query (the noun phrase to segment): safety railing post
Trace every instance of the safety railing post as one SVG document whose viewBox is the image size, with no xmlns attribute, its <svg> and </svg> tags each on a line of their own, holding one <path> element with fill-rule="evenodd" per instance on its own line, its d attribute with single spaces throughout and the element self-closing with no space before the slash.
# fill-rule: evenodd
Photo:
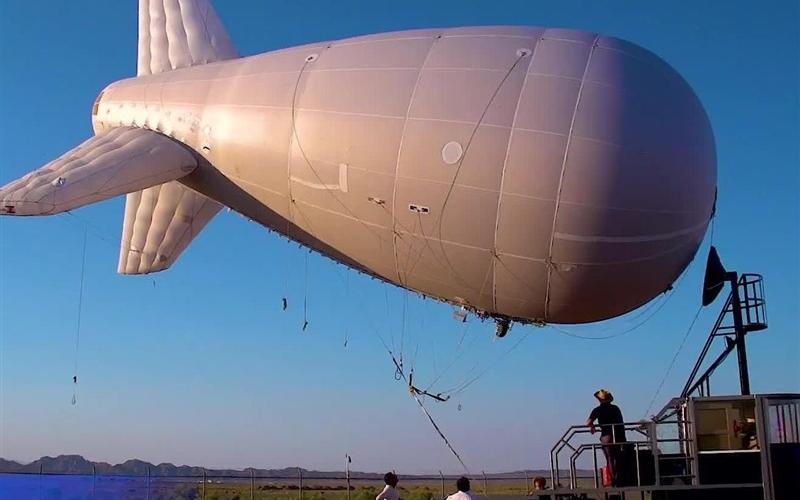
<svg viewBox="0 0 800 500">
<path fill-rule="evenodd" d="M 150 484 L 150 479 L 151 471 L 150 473 L 150 468 L 148 465 L 147 469 L 146 490 L 147 490 L 146 495 L 147 500 L 150 500 L 151 491 Z"/>
<path fill-rule="evenodd" d="M 484 496 L 487 500 L 489 498 L 487 486 L 487 478 L 485 472 L 486 471 L 482 471 L 483 478 L 483 482 Z"/>
<path fill-rule="evenodd" d="M 553 487 L 557 487 L 559 485 L 560 481 L 560 476 L 558 456 L 558 452 L 556 452 L 554 460 L 553 478 L 552 479 L 553 483 Z"/>
<path fill-rule="evenodd" d="M 96 467 L 94 463 L 92 463 L 92 491 L 91 498 L 93 499 L 95 498 L 96 486 Z"/>
<path fill-rule="evenodd" d="M 531 489 L 529 486 L 529 480 L 527 470 L 524 470 L 524 476 L 525 482 L 524 495 L 527 495 L 528 492 L 532 490 Z"/>
<path fill-rule="evenodd" d="M 204 467 L 202 470 L 203 471 L 202 482 L 202 489 L 201 487 L 202 493 L 202 499 L 205 500 L 206 498 L 206 493 L 207 473 Z"/>
<path fill-rule="evenodd" d="M 445 495 L 445 482 L 443 474 L 441 470 L 439 470 L 439 472 L 441 483 L 441 500 L 445 500 L 446 496 Z"/>
<path fill-rule="evenodd" d="M 595 488 L 599 487 L 598 475 L 597 450 L 594 444 L 593 446 L 592 444 L 593 468 L 593 472 L 594 484 Z"/>
<path fill-rule="evenodd" d="M 570 488 L 577 488 L 577 481 L 576 476 L 577 478 L 576 465 L 577 455 L 574 453 L 570 459 Z"/>
<path fill-rule="evenodd" d="M 255 489 L 254 480 L 254 470 L 252 467 L 250 470 L 251 474 L 250 495 L 250 500 L 254 500 L 254 493 Z"/>
<path fill-rule="evenodd" d="M 655 422 L 649 421 L 647 424 L 647 430 L 650 441 L 650 445 L 653 458 L 654 468 L 654 484 L 657 486 L 661 484 L 660 475 L 660 451 L 658 443 L 657 427 Z"/>
</svg>

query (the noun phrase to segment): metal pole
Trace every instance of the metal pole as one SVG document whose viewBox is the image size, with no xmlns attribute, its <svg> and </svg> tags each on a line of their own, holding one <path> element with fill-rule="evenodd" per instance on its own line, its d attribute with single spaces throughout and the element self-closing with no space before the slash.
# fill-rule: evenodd
<svg viewBox="0 0 800 500">
<path fill-rule="evenodd" d="M 554 467 L 553 471 L 554 473 L 552 482 L 554 488 L 558 487 L 560 480 L 560 473 L 558 459 L 558 452 L 556 452 L 553 462 L 552 466 Z"/>
<path fill-rule="evenodd" d="M 443 500 L 446 498 L 445 495 L 445 482 L 443 474 L 441 470 L 439 470 L 439 473 L 441 481 L 441 500 Z"/>
<path fill-rule="evenodd" d="M 597 459 L 597 455 L 595 445 L 592 445 L 593 465 L 593 470 L 594 482 L 595 488 L 599 488 L 598 475 Z"/>
<path fill-rule="evenodd" d="M 350 474 L 349 467 L 350 459 L 351 461 L 350 456 L 346 454 L 346 474 L 347 496 L 347 500 L 351 500 L 351 491 Z"/>
<path fill-rule="evenodd" d="M 302 500 L 303 496 L 303 479 L 302 468 L 298 467 L 299 485 L 299 491 L 298 496 L 299 494 L 299 500 Z"/>
<path fill-rule="evenodd" d="M 484 496 L 487 500 L 489 498 L 488 494 L 487 483 L 487 478 L 485 472 L 486 471 L 482 471 L 483 479 L 484 492 Z"/>
<path fill-rule="evenodd" d="M 528 492 L 532 490 L 531 489 L 529 486 L 529 482 L 527 470 L 524 470 L 525 484 L 525 489 L 524 493 L 526 496 Z"/>
<path fill-rule="evenodd" d="M 735 272 L 729 272 L 726 276 L 731 285 L 731 300 L 733 308 L 733 316 L 736 335 L 736 343 L 739 371 L 741 390 L 741 395 L 751 395 L 750 389 L 749 374 L 745 342 L 745 336 L 746 332 L 743 323 L 742 317 L 741 300 L 739 296 L 738 285 L 738 274 Z"/>
<path fill-rule="evenodd" d="M 250 500 L 254 500 L 254 469 L 251 468 L 251 477 Z"/>
<path fill-rule="evenodd" d="M 150 500 L 150 468 L 148 465 L 147 470 L 147 480 L 146 484 L 147 488 L 147 494 L 146 496 L 147 500 Z"/>
<path fill-rule="evenodd" d="M 202 499 L 205 500 L 206 498 L 206 485 L 207 479 L 206 481 L 207 475 L 206 471 L 203 467 L 202 489 Z"/>
<path fill-rule="evenodd" d="M 657 425 L 655 422 L 648 422 L 648 434 L 650 438 L 650 445 L 652 452 L 654 463 L 654 484 L 657 486 L 661 485 L 660 474 L 660 456 L 661 452 L 658 446 Z"/>
<path fill-rule="evenodd" d="M 93 478 L 92 485 L 92 494 L 91 498 L 93 499 L 95 498 L 96 484 L 96 467 L 94 463 L 92 463 L 92 471 L 93 469 L 92 476 L 92 480 Z"/>
</svg>

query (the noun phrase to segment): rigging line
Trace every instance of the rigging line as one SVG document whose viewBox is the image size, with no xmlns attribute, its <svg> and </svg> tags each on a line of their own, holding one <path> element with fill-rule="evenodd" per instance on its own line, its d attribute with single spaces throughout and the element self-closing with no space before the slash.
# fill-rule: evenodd
<svg viewBox="0 0 800 500">
<path fill-rule="evenodd" d="M 471 473 L 459 454 L 452 445 L 435 421 L 419 397 L 419 391 L 415 389 L 403 371 L 401 366 L 391 350 L 387 350 L 395 366 L 397 371 L 400 375 L 402 380 L 408 385 L 410 393 L 436 431 L 445 443 L 448 448 L 457 459 L 468 475 Z M 385 343 L 384 341 L 384 347 L 387 347 Z"/>
<path fill-rule="evenodd" d="M 415 263 L 409 268 L 409 264 L 413 256 L 414 243 L 417 239 L 417 235 L 415 231 L 408 229 L 401 221 L 397 220 L 391 212 L 382 204 L 381 206 L 393 220 L 396 225 L 407 235 L 414 237 L 409 244 L 409 248 L 408 252 L 407 261 L 404 267 L 405 281 L 401 276 L 397 276 L 403 285 L 408 283 L 407 279 L 421 259 L 425 248 L 429 250 L 432 256 L 436 261 L 437 264 L 447 271 L 445 266 L 438 257 L 431 247 L 427 236 L 425 235 L 423 223 L 421 217 L 421 213 L 417 212 L 417 221 L 415 221 L 415 228 L 419 227 L 419 231 L 422 236 L 423 248 L 421 248 L 417 254 Z M 394 232 L 402 240 L 404 240 L 403 235 L 396 231 Z"/>
<path fill-rule="evenodd" d="M 77 387 L 78 365 L 81 322 L 84 284 L 86 259 L 86 253 L 88 234 L 88 230 L 85 228 L 82 249 L 82 259 L 80 279 L 78 300 L 77 317 L 75 335 L 74 368 L 73 369 L 73 388 L 72 405 L 76 405 L 77 401 Z"/>
<path fill-rule="evenodd" d="M 408 279 L 411 273 L 410 267 L 410 263 L 413 255 L 414 246 L 416 242 L 416 238 L 414 238 L 409 241 L 408 248 L 408 253 L 405 264 L 403 267 L 403 275 L 402 277 L 398 271 L 398 277 L 402 284 L 408 284 Z M 421 228 L 421 215 L 417 212 L 418 218 L 415 222 L 414 229 Z M 395 222 L 400 225 L 405 230 L 402 224 L 398 221 L 399 222 Z M 416 234 L 416 231 L 407 234 Z M 385 207 L 383 208 L 389 213 Z M 420 248 L 420 253 L 422 250 Z"/>
<path fill-rule="evenodd" d="M 302 331 L 305 332 L 309 324 L 307 313 L 308 285 L 309 263 L 308 265 L 310 250 L 305 253 L 304 275 L 305 273 L 304 288 L 303 313 L 303 321 Z"/>
<path fill-rule="evenodd" d="M 349 272 L 346 276 L 345 289 L 345 299 L 346 303 L 350 303 L 349 296 L 350 298 L 350 288 L 349 284 L 350 278 Z M 349 323 L 345 322 L 344 343 L 344 348 L 346 349 L 348 345 L 349 339 Z"/>
<path fill-rule="evenodd" d="M 285 265 L 283 271 L 283 289 L 282 306 L 282 310 L 285 311 L 288 309 L 289 287 L 289 269 L 291 269 L 291 256 L 288 245 L 285 252 Z M 291 246 L 291 240 L 287 240 L 287 244 L 288 242 Z"/>
<path fill-rule="evenodd" d="M 591 62 L 596 50 L 598 43 L 599 35 L 595 35 L 594 39 L 587 55 L 586 61 L 577 91 L 575 99 L 575 104 L 572 111 L 570 124 L 566 139 L 561 165 L 557 190 L 556 195 L 551 232 L 549 237 L 548 252 L 546 262 L 546 269 L 547 273 L 544 304 L 544 319 L 547 320 L 551 299 L 551 288 L 552 272 L 554 268 L 552 261 L 560 204 L 564 186 L 564 182 L 567 164 L 571 145 L 578 113 Z"/>
<path fill-rule="evenodd" d="M 464 161 L 475 136 L 492 103 L 505 82 L 521 60 L 527 54 L 523 54 L 518 57 L 509 69 L 500 82 L 487 103 L 478 121 L 473 128 L 467 142 L 453 179 L 450 185 L 436 222 L 433 224 L 438 225 L 438 235 L 441 252 L 444 259 L 444 264 L 439 258 L 432 248 L 424 232 L 424 227 L 421 220 L 421 214 L 417 214 L 420 221 L 420 231 L 422 235 L 425 246 L 439 265 L 447 270 L 449 274 L 467 288 L 473 291 L 477 290 L 461 277 L 447 257 L 442 240 L 442 220 L 444 212 L 457 180 Z M 409 234 L 415 234 L 408 231 L 401 222 L 394 217 L 385 206 L 381 205 L 392 217 L 396 224 Z M 423 250 L 421 249 L 414 264 L 411 269 L 413 270 L 421 260 L 423 255 Z"/>
<path fill-rule="evenodd" d="M 424 251 L 427 247 L 431 256 L 441 268 L 453 275 L 453 272 L 448 270 L 446 264 L 442 262 L 431 246 L 429 238 L 425 233 L 423 223 L 421 219 L 421 214 L 417 212 L 417 217 L 419 221 L 420 235 L 421 233 L 424 246 L 417 254 L 415 262 L 407 273 L 408 276 L 414 271 L 422 259 Z M 457 276 L 453 276 L 458 280 L 467 288 L 474 291 L 474 288 Z"/>
<path fill-rule="evenodd" d="M 689 326 L 684 334 L 678 347 L 668 367 L 646 409 L 643 418 L 646 418 L 664 385 L 676 362 L 678 357 L 684 346 L 702 310 L 703 306 L 701 305 L 697 310 Z"/>
<path fill-rule="evenodd" d="M 624 335 L 629 329 L 628 325 L 632 324 L 650 312 L 654 315 L 657 311 L 652 311 L 654 307 L 660 309 L 674 292 L 669 291 L 663 293 L 643 307 L 634 315 L 626 319 L 628 324 L 623 326 L 624 329 L 611 334 L 602 336 L 592 335 L 583 335 L 562 327 L 557 326 L 554 324 L 547 324 L 556 330 L 562 333 L 578 338 L 600 339 L 613 338 Z M 619 325 L 609 325 L 604 328 L 595 332 L 597 333 L 604 333 L 609 332 Z M 636 323 L 631 330 L 639 327 L 649 320 L 649 316 L 640 323 Z"/>
<path fill-rule="evenodd" d="M 417 395 L 413 394 L 415 400 L 436 431 L 445 443 L 449 449 L 452 453 L 457 459 L 468 475 L 470 473 L 469 469 L 464 462 L 461 457 L 449 441 L 432 417 L 425 406 Z"/>
<path fill-rule="evenodd" d="M 343 264 L 345 268 L 344 274 L 339 270 L 338 265 L 332 268 L 334 271 L 337 277 L 346 287 L 349 291 L 349 285 L 350 273 L 355 271 L 348 266 Z M 361 297 L 365 302 L 374 297 L 367 297 L 366 293 L 359 287 L 354 287 Z M 371 325 L 377 332 L 379 329 L 377 322 L 372 316 L 367 315 L 366 318 L 371 324 Z M 385 290 L 387 302 L 387 312 L 388 310 L 388 286 L 383 290 Z"/>
<path fill-rule="evenodd" d="M 350 209 L 334 192 L 323 180 L 307 156 L 302 146 L 296 127 L 296 102 L 300 81 L 310 61 L 306 59 L 298 75 L 295 85 L 292 98 L 291 117 L 291 122 L 292 132 L 297 146 L 303 159 L 318 181 L 324 188 L 351 217 L 357 221 L 371 233 L 378 238 L 379 242 L 382 244 L 383 240 L 382 236 L 369 226 Z"/>
<path fill-rule="evenodd" d="M 305 214 L 301 208 L 300 210 L 299 204 L 293 199 L 289 202 L 294 206 L 294 210 L 301 215 L 302 218 L 308 228 L 308 232 L 316 239 L 320 239 L 317 236 L 312 224 L 311 223 L 309 218 Z M 289 231 L 287 225 L 287 238 Z M 299 229 L 304 230 L 303 227 Z M 293 222 L 292 224 L 297 225 Z"/>
<path fill-rule="evenodd" d="M 702 303 L 695 314 L 676 351 L 668 367 L 646 409 L 643 418 L 646 418 L 656 400 L 676 362 L 678 357 L 686 342 L 690 333 L 698 318 L 703 308 Z M 712 214 L 711 219 L 711 228 L 709 238 L 709 246 L 713 245 L 715 224 L 715 214 Z"/>
<path fill-rule="evenodd" d="M 508 267 L 503 261 L 498 253 L 494 253 L 493 257 L 495 261 L 500 263 L 501 265 L 509 274 L 512 277 L 516 280 L 531 292 L 538 294 L 530 285 L 530 284 L 521 278 Z"/>
<path fill-rule="evenodd" d="M 443 391 L 443 394 L 447 394 L 449 396 L 457 395 L 461 393 L 474 383 L 484 376 L 509 354 L 520 346 L 524 340 L 528 338 L 530 334 L 524 334 L 520 336 L 519 340 L 503 353 L 480 373 L 459 387 L 451 391 Z"/>
<path fill-rule="evenodd" d="M 425 389 L 425 391 L 430 391 L 435 384 L 441 380 L 444 376 L 463 356 L 467 352 L 464 348 L 464 340 L 471 325 L 471 323 L 464 323 L 459 341 L 454 351 L 452 356 L 445 366 L 442 372 L 439 372 Z"/>
<path fill-rule="evenodd" d="M 390 356 L 395 367 L 395 379 L 404 381 L 409 387 L 410 393 L 417 403 L 429 421 L 451 452 L 457 459 L 466 472 L 470 473 L 468 468 L 460 456 L 431 415 L 419 397 L 420 394 L 426 394 L 427 391 L 414 390 L 404 372 L 402 366 L 402 361 L 398 361 L 392 350 L 388 345 L 386 341 L 376 328 L 376 335 L 383 346 Z M 388 293 L 387 296 L 387 308 L 388 306 Z M 438 394 L 436 397 L 440 397 Z"/>
<path fill-rule="evenodd" d="M 88 219 L 79 216 L 71 210 L 69 210 L 57 215 L 66 215 L 75 219 L 75 223 L 80 225 L 85 229 L 90 227 L 93 236 L 109 245 L 115 249 L 119 250 L 121 245 L 127 245 L 128 251 L 141 254 L 144 254 L 144 248 L 138 248 L 131 239 L 127 239 L 122 236 L 118 238 L 115 236 L 110 236 L 106 230 L 95 224 Z M 193 205 L 191 213 L 192 218 L 189 227 L 190 234 L 197 235 L 194 231 L 194 222 L 197 215 L 202 211 L 202 200 L 197 206 Z M 62 220 L 71 220 L 68 218 L 62 218 Z"/>
<path fill-rule="evenodd" d="M 133 245 L 132 241 L 121 238 L 118 242 L 117 238 L 111 239 L 111 237 L 106 235 L 103 229 L 84 218 L 80 217 L 71 211 L 65 211 L 64 214 L 75 219 L 74 223 L 80 225 L 85 230 L 92 228 L 92 235 L 116 249 L 119 249 L 120 243 L 127 244 L 132 252 L 142 253 L 144 249 L 139 249 Z M 69 218 L 61 218 L 59 219 L 69 221 Z"/>
<path fill-rule="evenodd" d="M 465 385 L 467 381 L 471 379 L 480 367 L 481 367 L 480 362 L 476 362 L 465 372 L 466 374 L 462 379 L 453 386 L 442 390 L 438 392 L 440 393 L 447 394 L 449 398 L 449 396 L 456 393 L 454 392 Z"/>
<path fill-rule="evenodd" d="M 401 321 L 400 344 L 400 354 L 402 360 L 404 351 L 404 340 L 406 325 L 407 306 L 408 296 L 407 292 L 403 292 L 403 297 L 402 312 Z M 413 370 L 413 363 L 412 365 L 412 372 Z"/>
<path fill-rule="evenodd" d="M 419 350 L 419 343 L 417 343 L 414 352 L 413 357 L 411 361 L 411 370 L 412 374 L 415 369 Z M 427 392 L 424 390 L 422 390 L 422 392 Z"/>
<path fill-rule="evenodd" d="M 640 322 L 624 330 L 603 336 L 588 336 L 574 333 L 553 324 L 547 324 L 549 327 L 558 332 L 571 337 L 586 340 L 607 340 L 617 338 L 628 334 L 638 329 L 651 320 L 669 301 L 674 294 L 674 292 L 665 293 L 666 298 L 660 302 L 655 301 L 652 303 L 658 303 L 658 307 L 650 308 L 655 310 Z"/>
<path fill-rule="evenodd" d="M 448 258 L 442 240 L 442 222 L 446 208 L 455 186 L 466 157 L 476 134 L 494 100 L 504 84 L 522 59 L 530 53 L 521 53 L 508 70 L 494 91 L 483 110 L 478 120 L 473 128 L 465 146 L 463 154 L 459 160 L 458 165 L 439 212 L 436 224 L 438 227 L 438 238 L 443 257 L 453 273 L 457 276 L 456 272 Z M 459 277 L 460 282 L 464 280 Z"/>
<path fill-rule="evenodd" d="M 389 327 L 389 331 L 391 342 L 391 346 L 390 352 L 394 352 L 396 349 L 396 345 L 393 326 L 391 319 L 392 318 L 391 314 L 390 303 L 389 298 L 388 287 L 384 289 L 384 296 L 385 300 L 386 312 L 387 323 Z M 399 363 L 401 369 L 403 364 L 402 354 L 402 350 L 399 355 Z M 398 380 L 400 379 L 400 371 L 398 370 L 395 374 L 395 379 Z"/>
<path fill-rule="evenodd" d="M 470 379 L 477 370 L 481 368 L 481 363 L 477 361 L 466 371 L 461 382 L 459 382 L 453 387 L 447 390 L 437 391 L 440 393 L 447 394 L 462 386 L 465 382 Z M 470 351 L 477 341 L 479 337 L 475 336 L 468 346 L 464 348 L 446 369 L 446 372 L 469 351 Z M 493 364 L 489 365 L 490 367 L 499 362 L 498 358 Z M 509 350 L 513 350 L 516 346 L 511 346 Z M 430 388 L 429 386 L 427 390 L 432 390 L 432 383 Z M 440 375 L 437 380 L 442 378 Z M 488 367 L 485 371 L 489 371 Z M 494 338 L 492 342 L 494 345 Z"/>
<path fill-rule="evenodd" d="M 529 334 L 523 334 L 519 339 L 488 366 L 477 375 L 457 388 L 442 392 L 449 395 L 457 395 L 461 393 L 474 383 L 484 376 L 508 355 L 519 347 L 522 343 L 522 342 L 528 338 Z"/>
</svg>

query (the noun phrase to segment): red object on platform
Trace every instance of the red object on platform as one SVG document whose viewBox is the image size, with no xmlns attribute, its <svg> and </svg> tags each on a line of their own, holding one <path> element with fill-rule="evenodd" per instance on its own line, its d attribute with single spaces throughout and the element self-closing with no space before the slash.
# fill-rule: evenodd
<svg viewBox="0 0 800 500">
<path fill-rule="evenodd" d="M 602 485 L 604 487 L 608 487 L 612 486 L 612 480 L 610 472 L 608 466 L 602 466 L 600 470 Z"/>
</svg>

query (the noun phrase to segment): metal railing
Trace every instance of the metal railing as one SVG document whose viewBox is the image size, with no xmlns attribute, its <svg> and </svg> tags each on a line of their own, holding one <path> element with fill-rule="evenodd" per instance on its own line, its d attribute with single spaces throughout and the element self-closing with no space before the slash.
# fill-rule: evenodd
<svg viewBox="0 0 800 500">
<path fill-rule="evenodd" d="M 737 346 L 736 338 L 737 334 L 737 315 L 740 316 L 741 335 L 766 329 L 768 325 L 763 280 L 762 275 L 751 273 L 744 273 L 735 281 L 736 287 L 731 283 L 732 290 L 729 294 L 681 393 L 681 397 L 693 395 L 710 396 L 711 392 L 710 385 L 711 376 Z M 726 339 L 726 344 L 723 350 L 708 366 L 702 374 L 698 374 L 715 339 L 720 337 Z"/>
<path fill-rule="evenodd" d="M 642 486 L 642 465 L 640 461 L 640 451 L 649 451 L 653 458 L 653 479 L 655 485 L 662 485 L 665 479 L 690 481 L 694 476 L 691 454 L 685 452 L 689 447 L 689 439 L 684 432 L 678 432 L 676 437 L 659 438 L 657 430 L 660 426 L 676 427 L 687 423 L 682 420 L 672 420 L 633 422 L 612 425 L 612 432 L 618 426 L 623 427 L 624 431 L 640 438 L 629 439 L 623 442 L 602 443 L 598 442 L 577 444 L 572 441 L 576 438 L 591 433 L 592 426 L 578 425 L 569 427 L 550 451 L 551 468 L 551 481 L 554 486 L 560 486 L 562 479 L 560 465 L 562 452 L 568 447 L 571 451 L 568 472 L 569 488 L 578 488 L 577 462 L 587 450 L 591 451 L 593 471 L 592 478 L 595 489 L 603 486 L 599 476 L 597 453 L 605 447 L 619 447 L 620 451 L 633 448 L 636 468 L 636 486 Z M 684 462 L 681 474 L 661 475 L 662 461 L 679 460 Z M 671 455 L 661 455 L 662 447 L 670 442 L 678 445 L 679 452 Z"/>
</svg>

